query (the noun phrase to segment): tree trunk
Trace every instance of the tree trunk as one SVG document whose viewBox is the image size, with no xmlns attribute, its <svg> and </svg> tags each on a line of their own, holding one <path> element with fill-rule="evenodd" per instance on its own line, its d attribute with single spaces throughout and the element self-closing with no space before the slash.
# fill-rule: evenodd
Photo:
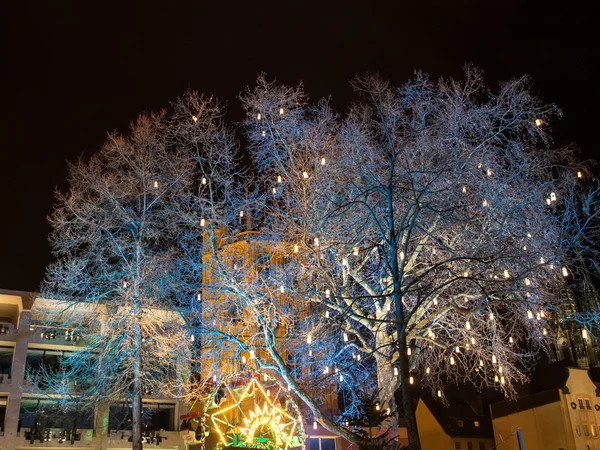
<svg viewBox="0 0 600 450">
<path fill-rule="evenodd" d="M 406 421 L 407 433 L 410 450 L 421 450 L 420 438 L 418 433 L 418 429 L 416 417 L 416 408 L 413 402 L 412 394 L 409 383 L 410 369 L 407 353 L 407 346 L 406 337 L 403 333 L 399 333 L 399 349 L 401 353 L 399 358 L 401 383 L 400 388 L 402 397 L 401 410 Z"/>
<path fill-rule="evenodd" d="M 396 390 L 397 382 L 393 367 L 390 361 L 393 360 L 393 356 L 389 355 L 384 356 L 379 354 L 375 356 L 377 371 L 377 379 L 379 390 L 379 398 L 382 410 L 389 408 L 391 416 L 380 424 L 378 432 L 380 433 L 388 430 L 388 437 L 396 440 L 398 432 L 398 417 L 394 395 Z M 388 348 L 392 348 L 389 338 L 383 333 L 376 333 L 376 348 L 381 349 Z"/>
<path fill-rule="evenodd" d="M 132 397 L 132 450 L 142 450 L 142 405 L 141 382 L 138 376 L 134 381 L 134 387 Z M 139 362 L 136 361 L 136 368 L 139 368 Z"/>
</svg>

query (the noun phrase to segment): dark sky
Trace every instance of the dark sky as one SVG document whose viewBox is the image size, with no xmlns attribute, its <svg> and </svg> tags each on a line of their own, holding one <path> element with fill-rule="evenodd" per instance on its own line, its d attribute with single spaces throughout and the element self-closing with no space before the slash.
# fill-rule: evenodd
<svg viewBox="0 0 600 450">
<path fill-rule="evenodd" d="M 160 109 L 188 88 L 213 93 L 229 104 L 230 120 L 239 120 L 242 111 L 235 97 L 263 71 L 281 81 L 294 84 L 302 80 L 313 98 L 333 94 L 335 106 L 345 108 L 351 96 L 347 81 L 357 73 L 376 72 L 400 85 L 418 69 L 438 76 L 459 76 L 466 61 L 481 67 L 489 84 L 526 73 L 532 77 L 534 88 L 544 101 L 557 103 L 564 111 L 564 119 L 553 125 L 556 145 L 577 142 L 586 158 L 595 157 L 600 102 L 598 17 L 580 1 L 551 2 L 510 0 L 392 1 L 337 2 L 332 0 L 312 3 L 288 0 L 271 3 L 260 1 L 136 1 L 126 0 L 115 3 L 74 0 L 28 1 L 9 0 L 3 4 L 0 24 L 3 31 L 0 166 L 0 289 L 36 290 L 49 260 L 47 216 L 51 211 L 55 186 L 65 187 L 66 161 L 92 153 L 102 144 L 108 130 L 123 130 L 139 112 Z"/>
</svg>

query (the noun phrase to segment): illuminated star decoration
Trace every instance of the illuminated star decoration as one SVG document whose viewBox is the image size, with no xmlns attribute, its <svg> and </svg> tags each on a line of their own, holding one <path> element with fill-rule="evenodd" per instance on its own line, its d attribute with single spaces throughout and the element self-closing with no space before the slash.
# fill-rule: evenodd
<svg viewBox="0 0 600 450">
<path fill-rule="evenodd" d="M 277 406 L 278 401 L 281 396 L 281 387 L 272 398 L 254 377 L 245 387 L 241 394 L 237 394 L 227 386 L 228 398 L 233 399 L 233 403 L 229 402 L 221 409 L 211 415 L 211 420 L 221 442 L 225 446 L 231 446 L 275 450 L 286 450 L 296 447 L 303 447 L 303 440 L 302 436 L 303 429 L 300 417 L 296 419 L 286 411 Z M 236 412 L 241 419 L 242 426 L 233 425 L 227 416 Z M 248 404 L 252 399 L 253 407 Z"/>
</svg>

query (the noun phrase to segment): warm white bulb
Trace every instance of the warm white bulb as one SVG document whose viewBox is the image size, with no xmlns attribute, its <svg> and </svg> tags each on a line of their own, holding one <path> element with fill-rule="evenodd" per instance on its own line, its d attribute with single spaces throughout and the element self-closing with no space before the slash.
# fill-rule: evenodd
<svg viewBox="0 0 600 450">
<path fill-rule="evenodd" d="M 488 168 L 486 172 L 488 176 L 491 176 L 492 175 L 492 171 L 491 168 Z"/>
<path fill-rule="evenodd" d="M 552 202 L 556 201 L 557 198 L 555 193 L 553 192 L 551 192 L 550 197 L 550 198 Z"/>
<path fill-rule="evenodd" d="M 303 178 L 308 179 L 309 175 L 308 177 L 308 172 L 304 171 L 303 172 Z"/>
<path fill-rule="evenodd" d="M 324 156 L 321 160 L 321 165 L 325 165 L 326 163 L 326 159 Z"/>
<path fill-rule="evenodd" d="M 533 312 L 531 310 L 527 310 L 527 318 L 529 319 L 533 319 Z"/>
<path fill-rule="evenodd" d="M 239 215 L 242 219 L 244 216 L 244 211 L 240 211 Z"/>
<path fill-rule="evenodd" d="M 465 193 L 467 192 L 467 190 L 466 186 L 463 186 L 462 188 L 462 192 Z"/>
<path fill-rule="evenodd" d="M 314 238 L 314 243 L 315 247 L 318 247 L 319 245 L 319 238 Z"/>
<path fill-rule="evenodd" d="M 275 194 L 277 193 L 277 190 L 274 186 L 272 189 L 272 193 Z"/>
<path fill-rule="evenodd" d="M 313 423 L 313 429 L 316 430 L 317 430 L 317 423 L 315 420 Z"/>
<path fill-rule="evenodd" d="M 353 254 L 354 256 L 358 256 L 359 254 L 359 247 L 354 247 L 353 250 Z"/>
<path fill-rule="evenodd" d="M 543 123 L 542 119 L 536 118 L 535 121 L 535 125 L 538 127 L 540 127 Z"/>
<path fill-rule="evenodd" d="M 282 115 L 284 114 L 284 109 L 281 107 L 279 110 L 279 114 Z"/>
<path fill-rule="evenodd" d="M 280 292 L 283 293 L 285 292 L 285 288 L 282 284 L 282 286 L 280 286 Z"/>
<path fill-rule="evenodd" d="M 582 331 L 582 335 L 583 339 L 587 339 L 588 338 L 588 334 L 586 329 L 583 329 Z"/>
<path fill-rule="evenodd" d="M 330 298 L 330 289 L 326 289 L 325 292 L 326 298 Z"/>
<path fill-rule="evenodd" d="M 465 328 L 468 330 L 472 329 L 471 328 L 470 322 L 468 321 L 466 321 L 465 324 Z"/>
<path fill-rule="evenodd" d="M 408 348 L 407 349 L 407 355 L 410 356 L 411 356 L 412 352 L 410 347 Z"/>
<path fill-rule="evenodd" d="M 343 333 L 343 338 L 344 342 L 348 342 L 348 336 L 346 332 Z"/>
<path fill-rule="evenodd" d="M 497 360 L 496 355 L 492 355 L 492 363 L 495 364 L 497 363 Z"/>
<path fill-rule="evenodd" d="M 282 178 L 283 177 L 279 176 L 277 178 L 278 183 L 282 183 Z"/>
<path fill-rule="evenodd" d="M 426 370 L 426 374 L 430 374 L 431 370 L 430 367 L 427 367 Z"/>
<path fill-rule="evenodd" d="M 399 375 L 399 371 L 397 367 L 394 367 L 394 375 L 397 376 Z"/>
<path fill-rule="evenodd" d="M 201 219 L 200 222 L 200 226 L 204 227 L 205 225 L 205 219 Z"/>
<path fill-rule="evenodd" d="M 414 384 L 414 378 L 415 377 L 411 376 L 409 378 L 409 384 L 412 384 L 410 385 Z"/>
<path fill-rule="evenodd" d="M 256 118 L 258 119 L 256 120 L 261 120 L 261 115 L 262 114 L 258 113 Z"/>
<path fill-rule="evenodd" d="M 583 175 L 581 171 L 578 171 L 577 174 L 577 178 L 581 178 L 580 179 L 584 176 Z"/>
<path fill-rule="evenodd" d="M 483 207 L 487 207 L 488 205 L 488 203 L 487 199 L 484 199 L 483 204 L 482 203 Z"/>
<path fill-rule="evenodd" d="M 438 390 L 437 393 L 438 398 L 441 398 L 442 396 L 442 391 L 440 390 Z"/>
<path fill-rule="evenodd" d="M 525 281 L 525 285 L 530 286 L 531 284 L 531 283 L 530 279 L 526 277 L 524 281 Z"/>
<path fill-rule="evenodd" d="M 510 275 L 507 269 L 504 269 L 503 276 L 504 274 L 504 278 L 509 279 L 510 277 Z"/>
<path fill-rule="evenodd" d="M 570 274 L 569 273 L 566 267 L 562 267 L 562 274 L 565 278 L 566 277 Z"/>
<path fill-rule="evenodd" d="M 198 121 L 198 118 L 194 115 L 191 116 L 193 121 L 196 122 Z"/>
<path fill-rule="evenodd" d="M 454 365 L 455 364 L 455 360 L 453 356 L 451 356 L 450 359 L 450 365 Z"/>
<path fill-rule="evenodd" d="M 195 341 L 195 337 L 194 334 L 191 334 L 190 339 L 191 342 L 194 342 Z"/>
<path fill-rule="evenodd" d="M 154 181 L 154 188 L 158 188 L 159 186 L 159 185 L 158 181 Z"/>
<path fill-rule="evenodd" d="M 296 243 L 296 245 L 294 245 L 294 253 L 298 253 L 299 251 L 299 247 Z"/>
</svg>

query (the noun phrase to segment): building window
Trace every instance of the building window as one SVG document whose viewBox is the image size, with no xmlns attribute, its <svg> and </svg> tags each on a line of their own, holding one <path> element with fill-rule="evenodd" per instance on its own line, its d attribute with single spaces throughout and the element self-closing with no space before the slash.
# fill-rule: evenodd
<svg viewBox="0 0 600 450">
<path fill-rule="evenodd" d="M 480 442 L 479 445 L 479 450 L 486 450 L 485 448 L 485 444 L 484 442 Z"/>
<path fill-rule="evenodd" d="M 335 438 L 309 438 L 309 450 L 335 450 Z"/>
<path fill-rule="evenodd" d="M 8 400 L 7 396 L 0 396 L 0 436 L 4 435 L 4 427 L 6 415 L 7 400 Z"/>
<path fill-rule="evenodd" d="M 462 428 L 463 426 L 464 428 L 464 422 L 463 420 L 459 420 L 457 421 L 458 427 Z"/>
<path fill-rule="evenodd" d="M 596 425 L 590 425 L 590 428 L 591 434 L 593 437 L 597 437 L 598 433 L 597 435 L 597 430 Z"/>
<path fill-rule="evenodd" d="M 467 450 L 473 450 L 473 447 L 472 442 L 468 441 L 470 442 L 467 442 Z"/>
<path fill-rule="evenodd" d="M 474 425 L 475 427 L 479 427 L 480 425 L 479 421 L 474 421 Z"/>
<path fill-rule="evenodd" d="M 584 409 L 584 403 L 582 398 L 578 398 L 579 407 L 580 409 Z"/>
<path fill-rule="evenodd" d="M 0 384 L 6 379 L 10 379 L 14 351 L 13 347 L 0 346 Z"/>
<path fill-rule="evenodd" d="M 587 410 L 591 410 L 592 409 L 590 399 L 587 399 L 586 397 L 585 401 L 585 405 Z"/>
<path fill-rule="evenodd" d="M 455 449 L 460 450 L 461 448 L 461 444 L 458 440 L 456 443 L 455 441 Z"/>
<path fill-rule="evenodd" d="M 589 434 L 589 429 L 587 425 L 584 425 L 583 428 L 584 433 L 586 437 L 589 437 L 590 433 Z"/>
<path fill-rule="evenodd" d="M 33 428 L 36 422 L 43 428 L 53 428 L 70 429 L 74 428 L 83 429 L 93 429 L 93 410 L 90 408 L 83 408 L 75 410 L 65 409 L 61 408 L 56 402 L 40 398 L 22 398 L 20 406 L 19 420 L 23 428 Z"/>
</svg>

